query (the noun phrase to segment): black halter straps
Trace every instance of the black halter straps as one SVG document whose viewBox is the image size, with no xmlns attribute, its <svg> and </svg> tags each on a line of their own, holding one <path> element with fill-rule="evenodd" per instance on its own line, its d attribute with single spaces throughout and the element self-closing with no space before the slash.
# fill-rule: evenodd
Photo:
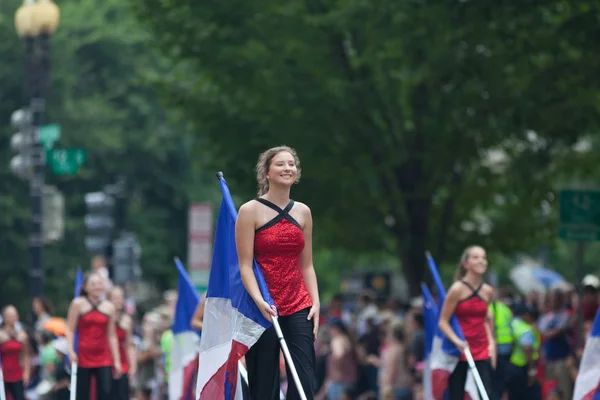
<svg viewBox="0 0 600 400">
<path fill-rule="evenodd" d="M 465 301 L 471 298 L 476 297 L 477 297 L 486 303 L 488 302 L 482 297 L 479 294 L 480 289 L 483 287 L 484 283 L 483 281 L 477 288 L 475 288 L 470 284 L 464 280 L 460 280 L 460 282 L 467 286 L 472 292 L 472 294 L 463 300 L 458 301 L 460 302 Z"/>
<path fill-rule="evenodd" d="M 84 296 L 85 298 L 91 306 L 92 308 L 88 311 L 83 314 L 84 315 L 86 315 L 94 311 L 96 311 L 104 315 L 108 315 L 100 310 L 99 311 L 99 307 L 103 302 L 104 300 L 101 299 L 96 305 L 93 301 L 92 303 L 91 299 L 87 296 Z"/>
<path fill-rule="evenodd" d="M 300 225 L 289 213 L 294 205 L 294 201 L 291 199 L 287 206 L 283 209 L 271 202 L 265 199 L 261 198 L 256 198 L 255 200 L 268 207 L 278 212 L 278 215 L 264 225 L 257 229 L 256 228 L 256 232 L 261 231 L 273 226 L 285 218 L 287 220 L 301 229 L 303 228 Z"/>
<path fill-rule="evenodd" d="M 98 310 L 98 308 L 103 301 L 101 300 L 96 304 L 93 302 L 91 300 L 88 296 L 85 296 L 85 298 L 91 306 L 92 308 L 93 309 L 89 311 Z"/>
</svg>

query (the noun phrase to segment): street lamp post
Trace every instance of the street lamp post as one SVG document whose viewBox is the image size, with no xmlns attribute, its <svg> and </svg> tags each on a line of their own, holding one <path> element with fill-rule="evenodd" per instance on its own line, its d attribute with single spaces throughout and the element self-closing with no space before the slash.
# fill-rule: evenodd
<svg viewBox="0 0 600 400">
<path fill-rule="evenodd" d="M 30 295 L 34 297 L 43 295 L 43 231 L 42 227 L 43 215 L 43 190 L 45 178 L 45 150 L 39 139 L 39 129 L 44 124 L 45 108 L 45 93 L 49 83 L 50 61 L 50 37 L 57 29 L 59 22 L 59 7 L 50 0 L 24 0 L 23 4 L 17 11 L 15 15 L 15 26 L 19 35 L 24 38 L 26 47 L 27 96 L 29 101 L 32 121 L 32 129 L 28 132 L 30 145 L 29 156 L 29 165 L 31 169 L 30 184 L 31 230 L 29 239 L 30 255 L 30 268 L 29 272 L 30 286 Z"/>
</svg>

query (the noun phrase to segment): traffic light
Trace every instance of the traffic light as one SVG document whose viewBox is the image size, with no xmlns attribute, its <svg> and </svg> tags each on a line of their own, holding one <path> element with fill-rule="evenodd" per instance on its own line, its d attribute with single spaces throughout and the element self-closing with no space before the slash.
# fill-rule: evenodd
<svg viewBox="0 0 600 400">
<path fill-rule="evenodd" d="M 141 270 L 140 266 L 141 248 L 134 233 L 124 232 L 117 239 L 113 241 L 112 250 L 113 280 L 118 284 L 122 285 L 129 281 L 138 281 L 141 277 Z"/>
<path fill-rule="evenodd" d="M 86 232 L 85 245 L 88 251 L 96 255 L 105 255 L 108 248 L 111 243 L 111 238 L 115 223 L 114 219 L 115 199 L 104 192 L 94 192 L 85 194 L 85 201 L 88 213 L 85 217 Z"/>
<path fill-rule="evenodd" d="M 11 119 L 11 125 L 19 130 L 11 138 L 11 149 L 17 153 L 11 160 L 10 165 L 11 171 L 17 176 L 22 179 L 27 179 L 31 176 L 32 170 L 31 149 L 33 141 L 32 113 L 27 109 L 20 109 L 13 112 Z"/>
<path fill-rule="evenodd" d="M 43 218 L 42 222 L 43 234 L 43 240 L 45 244 L 52 243 L 62 239 L 64 235 L 64 212 L 65 208 L 63 195 L 55 186 L 44 186 L 43 191 Z"/>
</svg>

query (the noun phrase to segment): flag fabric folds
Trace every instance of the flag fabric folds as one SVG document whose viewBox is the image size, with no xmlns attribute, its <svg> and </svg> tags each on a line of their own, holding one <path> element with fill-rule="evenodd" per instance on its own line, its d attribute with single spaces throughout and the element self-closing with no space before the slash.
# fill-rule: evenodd
<svg viewBox="0 0 600 400">
<path fill-rule="evenodd" d="M 590 335 L 587 339 L 579 368 L 579 372 L 576 380 L 573 400 L 600 400 L 600 308 L 596 314 Z"/>
<path fill-rule="evenodd" d="M 221 176 L 220 183 L 222 198 L 215 231 L 213 256 L 206 299 L 200 350 L 197 386 L 197 399 L 202 400 L 242 399 L 241 384 L 239 377 L 238 362 L 257 341 L 271 323 L 264 318 L 243 285 L 241 278 L 235 240 L 235 222 L 237 218 L 237 212 L 225 181 Z M 266 302 L 272 305 L 273 302 L 268 292 L 264 278 L 255 261 L 253 268 L 260 290 Z"/>
<path fill-rule="evenodd" d="M 195 311 L 199 303 L 199 297 L 184 268 L 184 267 L 178 258 L 175 261 L 179 274 L 178 287 L 178 296 L 175 310 L 174 321 L 172 326 L 173 340 L 173 345 L 171 355 L 171 368 L 169 374 L 169 382 L 168 386 L 169 394 L 169 399 L 176 400 L 190 400 L 194 398 L 194 394 L 193 390 L 198 364 L 197 359 L 198 349 L 200 338 L 198 332 L 191 327 L 191 321 Z"/>
<path fill-rule="evenodd" d="M 433 336 L 431 344 L 431 351 L 429 359 L 429 365 L 432 399 L 437 400 L 444 400 L 447 391 L 450 376 L 456 367 L 460 359 L 460 351 L 441 331 L 436 323 L 433 332 L 427 332 L 425 337 Z M 436 321 L 439 321 L 439 315 L 445 300 L 446 292 L 434 262 L 430 255 L 427 255 L 428 264 L 432 274 L 438 297 L 436 316 Z M 465 400 L 479 400 L 480 398 L 472 372 L 469 369 L 465 386 Z M 461 340 L 465 340 L 456 316 L 452 316 L 450 324 L 455 333 Z M 430 301 L 435 305 L 432 296 L 429 294 Z M 424 296 L 424 302 L 428 301 Z M 431 309 L 436 310 L 432 305 Z"/>
<path fill-rule="evenodd" d="M 423 308 L 423 317 L 425 332 L 425 364 L 423 374 L 423 379 L 424 399 L 433 399 L 430 363 L 430 359 L 433 341 L 437 329 L 438 317 L 438 308 L 428 288 L 425 284 L 422 284 Z"/>
</svg>

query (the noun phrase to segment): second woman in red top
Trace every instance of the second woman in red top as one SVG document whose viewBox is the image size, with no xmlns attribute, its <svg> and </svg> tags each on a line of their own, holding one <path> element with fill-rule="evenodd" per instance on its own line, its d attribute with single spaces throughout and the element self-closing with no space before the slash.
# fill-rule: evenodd
<svg viewBox="0 0 600 400">
<path fill-rule="evenodd" d="M 136 373 L 137 363 L 135 348 L 132 342 L 132 335 L 133 325 L 132 318 L 124 312 L 124 290 L 118 286 L 113 286 L 109 294 L 108 298 L 113 304 L 117 313 L 116 328 L 116 332 L 118 340 L 120 357 L 122 369 L 121 370 L 122 375 L 113 380 L 113 400 L 130 400 L 130 382 Z"/>
<path fill-rule="evenodd" d="M 69 356 L 71 361 L 77 363 L 76 399 L 90 399 L 90 379 L 93 374 L 96 378 L 97 400 L 107 400 L 111 398 L 111 394 L 113 378 L 113 367 L 115 379 L 120 377 L 122 368 L 116 331 L 116 313 L 114 305 L 110 301 L 102 300 L 105 294 L 105 287 L 103 278 L 97 274 L 93 273 L 86 276 L 80 295 L 71 302 L 68 313 L 68 320 L 67 339 L 69 347 Z M 74 341 L 75 331 L 78 335 L 78 342 Z"/>
<path fill-rule="evenodd" d="M 29 338 L 25 331 L 17 329 L 16 325 L 18 321 L 18 312 L 14 306 L 10 305 L 5 307 L 2 313 L 2 322 L 0 325 L 0 360 L 3 376 L 5 392 L 11 394 L 13 400 L 24 400 L 24 386 L 29 383 L 30 373 L 30 357 Z"/>
<path fill-rule="evenodd" d="M 491 383 L 492 365 L 495 361 L 495 341 L 491 323 L 491 319 L 488 315 L 488 305 L 493 296 L 493 287 L 483 282 L 483 277 L 487 269 L 487 258 L 485 250 L 478 246 L 471 246 L 464 251 L 459 264 L 454 283 L 449 289 L 440 314 L 439 326 L 443 333 L 463 352 L 468 346 L 487 393 L 491 394 Z M 468 365 L 463 353 L 458 364 L 450 376 L 448 384 L 448 400 L 463 400 L 465 396 L 465 386 L 468 370 Z M 455 333 L 450 324 L 450 319 L 454 313 L 466 341 L 461 340 Z"/>
</svg>

